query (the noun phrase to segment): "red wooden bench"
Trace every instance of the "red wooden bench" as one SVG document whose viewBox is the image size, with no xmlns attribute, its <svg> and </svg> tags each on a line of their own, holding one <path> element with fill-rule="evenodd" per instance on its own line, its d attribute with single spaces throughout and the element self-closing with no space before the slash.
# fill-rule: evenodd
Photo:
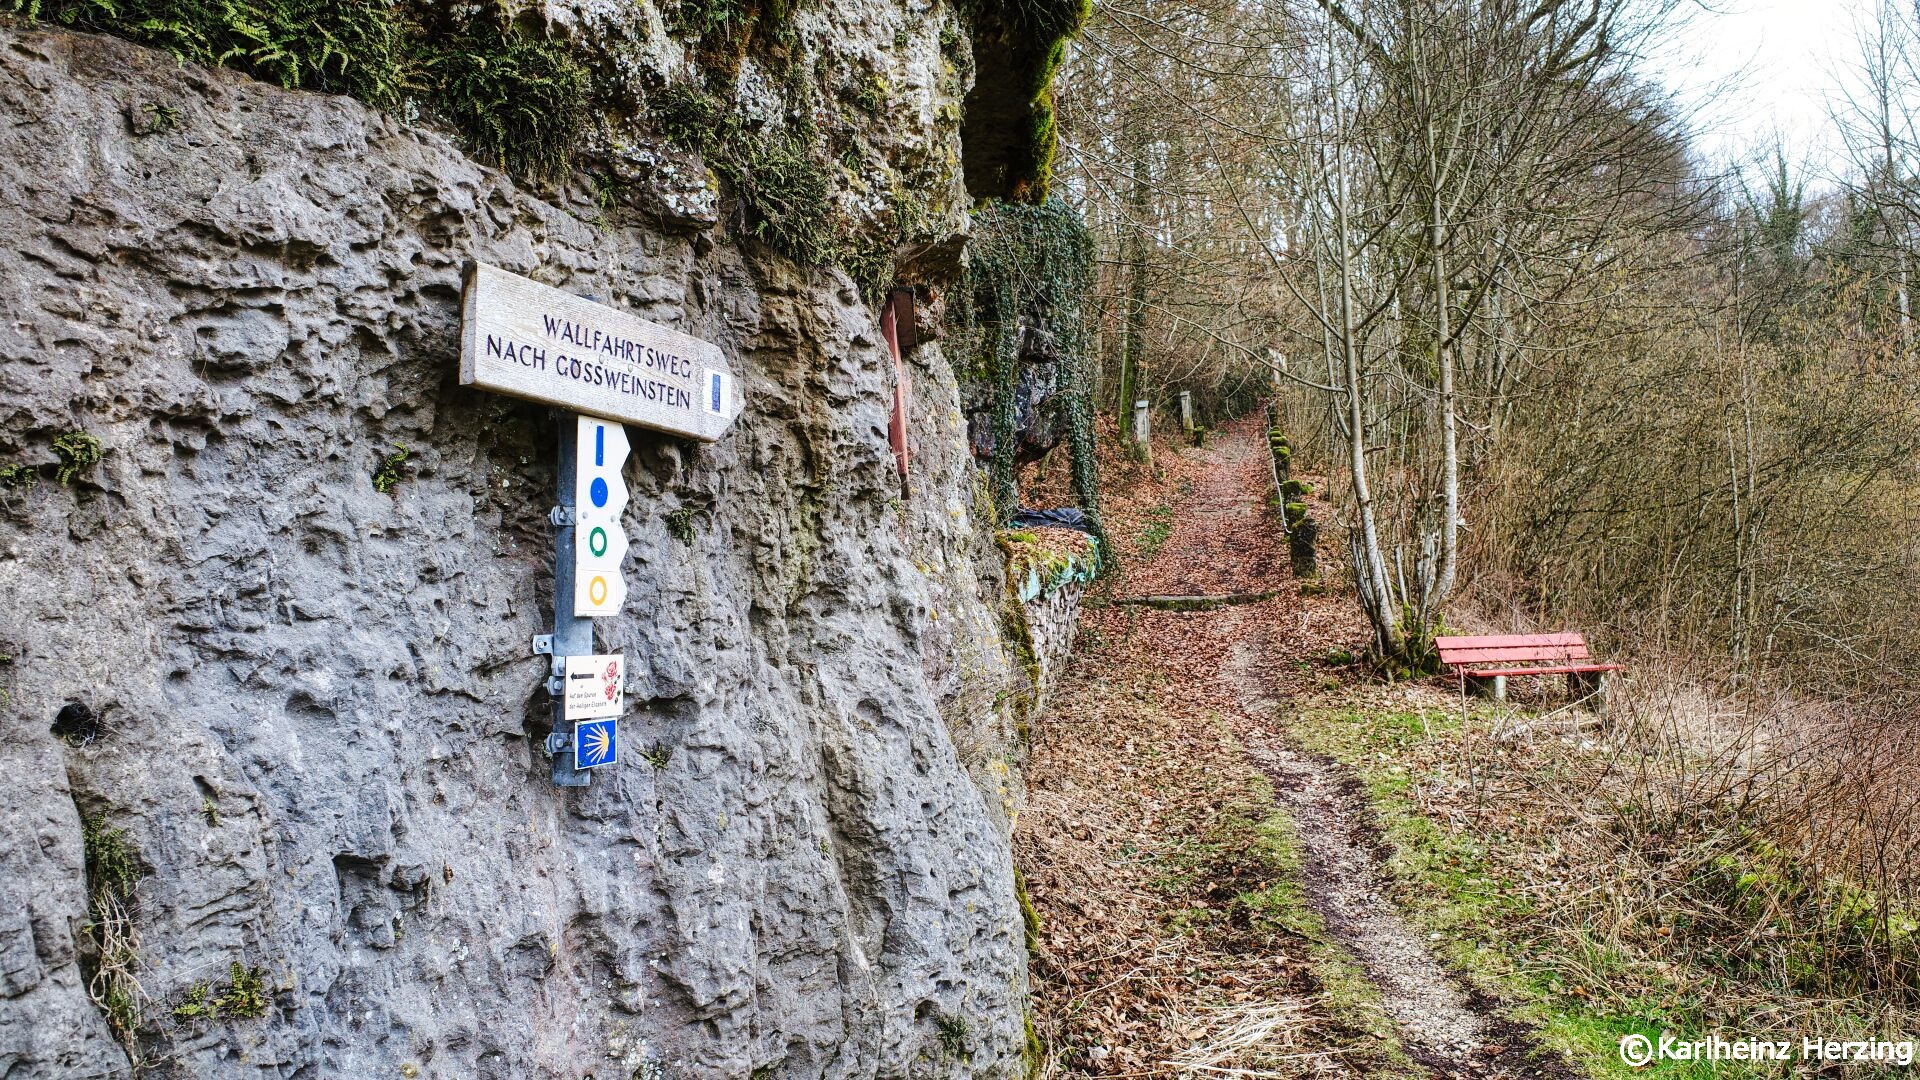
<svg viewBox="0 0 1920 1080">
<path fill-rule="evenodd" d="M 1472 679 L 1475 689 L 1489 689 L 1496 700 L 1505 699 L 1505 680 L 1510 676 L 1567 674 L 1569 692 L 1579 697 L 1602 692 L 1606 673 L 1625 669 L 1623 664 L 1593 662 L 1582 634 L 1571 632 L 1545 634 L 1488 636 L 1439 636 L 1434 639 L 1442 663 L 1455 669 L 1464 692 Z"/>
</svg>

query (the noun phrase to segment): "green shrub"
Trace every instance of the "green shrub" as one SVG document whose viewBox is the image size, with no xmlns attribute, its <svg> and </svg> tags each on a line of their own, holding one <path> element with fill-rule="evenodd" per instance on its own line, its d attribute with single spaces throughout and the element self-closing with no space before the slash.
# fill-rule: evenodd
<svg viewBox="0 0 1920 1080">
<path fill-rule="evenodd" d="M 130 127 L 134 135 L 141 137 L 163 134 L 177 128 L 181 119 L 178 109 L 163 103 L 141 101 L 135 103 L 130 110 L 129 119 Z"/>
<path fill-rule="evenodd" d="M 57 482 L 64 486 L 70 486 L 73 480 L 99 462 L 102 455 L 101 443 L 97 437 L 76 430 L 60 436 L 53 442 L 53 448 L 60 461 L 55 474 Z"/>
<path fill-rule="evenodd" d="M 677 33 L 697 39 L 694 51 L 700 64 L 715 82 L 731 84 L 747 54 L 759 43 L 772 58 L 783 58 L 793 47 L 792 31 L 789 22 L 790 8 L 786 0 L 683 0 L 663 5 L 668 23 Z"/>
<path fill-rule="evenodd" d="M 211 66 L 231 67 L 280 86 L 350 94 L 380 108 L 396 106 L 401 98 L 404 36 L 393 5 L 381 0 L 13 0 L 13 11 L 73 28 L 111 33 L 166 50 L 181 59 Z"/>
<path fill-rule="evenodd" d="M 257 1019 L 266 1015 L 271 1004 L 264 969 L 247 967 L 237 961 L 230 964 L 228 982 L 217 990 L 206 980 L 197 981 L 189 986 L 170 1013 L 177 1023 L 188 1023 L 217 1019 L 234 1020 Z"/>
<path fill-rule="evenodd" d="M 695 510 L 683 507 L 669 512 L 664 515 L 665 522 L 668 533 L 682 544 L 690 546 L 695 542 L 696 536 L 694 525 Z"/>
<path fill-rule="evenodd" d="M 410 456 L 410 451 L 406 446 L 396 444 L 395 451 L 384 458 L 376 468 L 371 477 L 373 487 L 379 494 L 391 494 L 406 476 L 405 464 Z"/>
<path fill-rule="evenodd" d="M 495 6 L 490 13 L 456 22 L 447 32 L 422 36 L 417 62 L 420 80 L 436 106 L 466 137 L 475 155 L 523 175 L 550 176 L 565 172 L 573 146 L 587 124 L 589 80 L 587 72 L 562 42 L 532 37 L 508 18 L 504 7 Z"/>
<path fill-rule="evenodd" d="M 969 1026 L 963 1017 L 944 1015 L 935 1016 L 935 1025 L 941 1047 L 949 1057 L 958 1058 L 964 1057 Z"/>
<path fill-rule="evenodd" d="M 254 1019 L 266 1015 L 269 1004 L 264 971 L 258 968 L 248 968 L 237 962 L 230 965 L 229 984 L 213 999 L 213 1006 L 220 1016 L 231 1019 Z"/>
<path fill-rule="evenodd" d="M 758 6 L 749 0 L 681 0 L 676 4 L 664 5 L 670 25 L 678 32 L 697 37 L 737 29 L 753 20 Z"/>
<path fill-rule="evenodd" d="M 1045 323 L 1063 360 L 1057 408 L 1064 408 L 1074 499 L 1087 513 L 1104 555 L 1103 566 L 1112 572 L 1114 550 L 1100 526 L 1095 439 L 1091 402 L 1089 297 L 1093 292 L 1094 243 L 1084 221 L 1072 207 L 1057 199 L 1038 206 L 996 201 L 976 210 L 964 281 L 954 296 L 949 323 L 965 330 L 948 348 L 963 382 L 984 382 L 991 387 L 989 414 L 994 449 L 988 478 L 995 511 L 1004 521 L 1018 509 L 1017 459 L 1018 390 L 1023 320 Z"/>
<path fill-rule="evenodd" d="M 90 996 L 105 1016 L 114 1035 L 132 1056 L 136 1056 L 136 1033 L 141 1022 L 142 991 L 135 971 L 139 964 L 139 939 L 132 915 L 135 899 L 135 885 L 142 872 L 138 857 L 120 829 L 108 826 L 103 816 L 82 814 L 83 863 L 88 901 L 88 923 L 86 929 L 92 950 L 81 957 Z"/>
<path fill-rule="evenodd" d="M 210 1018 L 214 1011 L 210 998 L 211 986 L 204 980 L 194 982 L 183 994 L 182 998 L 170 1012 L 176 1022 L 187 1023 Z"/>
<path fill-rule="evenodd" d="M 425 24 L 412 22 L 390 0 L 11 0 L 14 12 L 69 27 L 114 34 L 170 52 L 182 61 L 232 68 L 278 86 L 350 95 L 379 109 L 395 109 L 414 93 L 461 132 L 475 155 L 523 175 L 549 175 L 563 170 L 588 115 L 588 75 L 564 43 L 535 36 L 516 23 L 501 0 L 489 0 L 480 11 Z"/>
<path fill-rule="evenodd" d="M 83 857 L 89 892 L 123 902 L 131 899 L 135 884 L 141 872 L 138 860 L 121 829 L 109 827 L 102 816 L 88 815 L 82 818 Z"/>
<path fill-rule="evenodd" d="M 774 130 L 754 126 L 714 96 L 688 85 L 675 85 L 656 96 L 655 115 L 665 136 L 683 149 L 701 154 L 715 173 L 730 184 L 745 210 L 748 233 L 794 261 L 808 266 L 837 261 L 844 253 L 835 242 L 836 216 L 826 207 L 832 185 L 827 167 L 814 158 L 812 129 Z"/>
</svg>

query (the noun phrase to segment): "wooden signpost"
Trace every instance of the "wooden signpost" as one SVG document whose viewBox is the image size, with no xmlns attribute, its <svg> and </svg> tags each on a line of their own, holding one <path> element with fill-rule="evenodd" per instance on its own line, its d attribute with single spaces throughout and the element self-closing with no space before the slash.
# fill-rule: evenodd
<svg viewBox="0 0 1920 1080">
<path fill-rule="evenodd" d="M 560 427 L 556 503 L 549 520 L 557 527 L 553 633 L 535 636 L 534 653 L 551 657 L 548 686 L 554 700 L 554 727 L 546 742 L 556 786 L 587 786 L 591 769 L 618 762 L 616 720 L 623 709 L 624 658 L 594 653 L 592 618 L 619 615 L 627 592 L 620 565 L 628 545 L 621 518 L 628 498 L 622 471 L 629 450 L 624 423 L 710 443 L 722 437 L 742 409 L 740 394 L 718 346 L 624 312 L 486 264 L 470 263 L 464 289 L 460 383 L 567 409 Z"/>
<path fill-rule="evenodd" d="M 460 383 L 709 443 L 722 437 L 742 405 L 720 347 L 669 328 L 477 261 L 470 265 L 465 284 Z"/>
</svg>

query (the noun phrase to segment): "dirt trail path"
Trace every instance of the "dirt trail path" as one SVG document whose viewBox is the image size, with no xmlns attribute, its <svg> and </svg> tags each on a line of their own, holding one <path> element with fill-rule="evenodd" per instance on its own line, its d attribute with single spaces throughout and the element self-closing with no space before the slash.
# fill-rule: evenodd
<svg viewBox="0 0 1920 1080">
<path fill-rule="evenodd" d="M 1162 463 L 1169 476 L 1155 499 L 1118 499 L 1108 526 L 1127 557 L 1127 540 L 1157 526 L 1163 538 L 1151 555 L 1137 549 L 1120 592 L 1129 595 L 1215 595 L 1277 591 L 1272 600 L 1198 613 L 1096 607 L 1087 613 L 1088 636 L 1098 643 L 1122 640 L 1129 645 L 1082 657 L 1061 695 L 1124 686 L 1154 688 L 1136 698 L 1163 703 L 1190 732 L 1210 723 L 1231 733 L 1225 744 L 1200 739 L 1188 752 L 1236 755 L 1242 762 L 1206 761 L 1202 767 L 1228 771 L 1236 765 L 1263 773 L 1298 835 L 1300 888 L 1334 944 L 1364 973 L 1407 1054 L 1433 1078 L 1534 1078 L 1561 1074 L 1557 1067 L 1526 1058 L 1525 1033 L 1473 995 L 1434 957 L 1425 936 L 1410 926 L 1388 898 L 1381 846 L 1364 794 L 1343 767 L 1297 748 L 1286 733 L 1290 704 L 1316 694 L 1327 669 L 1314 665 L 1333 647 L 1352 647 L 1365 633 L 1350 597 L 1303 595 L 1291 575 L 1266 501 L 1270 484 L 1262 426 L 1251 419 L 1221 429 L 1214 445 Z M 1067 812 L 1047 798 L 1043 747 L 1036 751 L 1035 805 L 1042 816 Z M 1336 1051 L 1297 1075 L 1353 1075 Z M 1182 1075 L 1178 1067 L 1149 1075 Z M 1073 1070 L 1111 1076 L 1096 1067 Z"/>
<path fill-rule="evenodd" d="M 1276 796 L 1293 820 L 1302 843 L 1304 881 L 1309 901 L 1325 920 L 1332 937 L 1366 970 L 1411 1056 L 1439 1077 L 1535 1077 L 1541 1073 L 1512 1053 L 1516 1027 L 1475 1000 L 1435 958 L 1425 942 L 1385 896 L 1386 877 L 1377 837 L 1364 796 L 1354 780 L 1337 765 L 1288 745 L 1283 735 L 1257 720 L 1283 714 L 1284 702 L 1270 696 L 1259 673 L 1261 645 L 1242 641 L 1231 648 L 1221 673 L 1234 687 L 1253 729 L 1242 739 L 1247 751 L 1272 780 Z"/>
</svg>

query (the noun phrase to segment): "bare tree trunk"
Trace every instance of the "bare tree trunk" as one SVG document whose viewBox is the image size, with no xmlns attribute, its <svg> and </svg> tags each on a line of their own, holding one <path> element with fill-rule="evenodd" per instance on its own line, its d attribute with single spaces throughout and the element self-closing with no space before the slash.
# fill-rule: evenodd
<svg viewBox="0 0 1920 1080">
<path fill-rule="evenodd" d="M 1365 393 L 1353 311 L 1352 252 L 1349 219 L 1349 202 L 1344 149 L 1345 125 L 1337 66 L 1330 81 L 1335 130 L 1334 203 L 1335 214 L 1336 260 L 1339 272 L 1339 345 L 1344 369 L 1349 431 L 1349 461 L 1359 544 L 1355 568 L 1369 615 L 1374 624 L 1379 652 L 1384 656 L 1397 656 L 1403 649 L 1403 638 L 1393 603 L 1393 594 L 1382 554 L 1366 457 Z"/>
<path fill-rule="evenodd" d="M 1458 571 L 1459 461 L 1457 434 L 1457 406 L 1453 350 L 1449 347 L 1450 315 L 1448 237 L 1441 219 L 1441 207 L 1437 187 L 1432 193 L 1431 238 L 1436 310 L 1435 328 L 1442 449 L 1443 522 L 1439 555 L 1432 592 L 1422 597 L 1422 634 L 1426 623 L 1438 615 L 1451 594 Z"/>
<path fill-rule="evenodd" d="M 1139 109 L 1128 109 L 1125 139 L 1131 158 L 1131 169 L 1126 240 L 1125 269 L 1127 278 L 1121 350 L 1121 363 L 1116 414 L 1123 432 L 1131 432 L 1134 403 L 1137 397 L 1144 355 L 1148 293 L 1147 280 L 1147 221 L 1151 208 L 1147 156 L 1148 134 Z"/>
<path fill-rule="evenodd" d="M 1874 200 L 1886 233 L 1885 240 L 1894 248 L 1896 263 L 1896 301 L 1898 317 L 1898 335 L 1903 355 L 1912 349 L 1912 331 L 1909 288 L 1906 205 L 1900 195 L 1903 179 L 1895 155 L 1895 138 L 1893 117 L 1895 88 L 1890 59 L 1887 55 L 1892 33 L 1888 21 L 1891 12 L 1883 5 L 1877 13 L 1880 23 L 1875 40 L 1877 55 L 1869 60 L 1869 77 L 1884 171 L 1877 186 L 1868 178 L 1869 191 L 1878 186 L 1885 193 Z M 1887 213 L 1890 202 L 1895 207 L 1892 213 Z"/>
<path fill-rule="evenodd" d="M 1899 337 L 1902 353 L 1909 353 L 1912 348 L 1912 323 L 1909 287 L 1909 257 L 1906 247 L 1904 221 L 1896 239 L 1897 281 L 1897 301 L 1899 324 Z"/>
</svg>

